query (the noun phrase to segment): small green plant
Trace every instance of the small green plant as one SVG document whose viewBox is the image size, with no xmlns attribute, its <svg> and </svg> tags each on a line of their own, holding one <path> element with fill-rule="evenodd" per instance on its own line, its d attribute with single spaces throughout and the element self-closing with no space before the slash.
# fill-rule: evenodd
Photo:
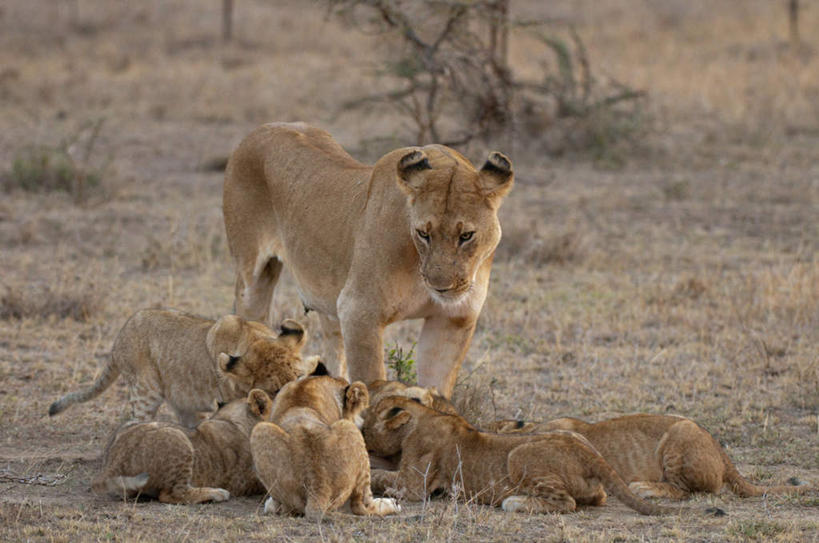
<svg viewBox="0 0 819 543">
<path fill-rule="evenodd" d="M 20 152 L 13 160 L 11 169 L 4 178 L 4 184 L 11 188 L 15 187 L 30 192 L 46 192 L 61 191 L 70 194 L 76 203 L 86 202 L 90 190 L 100 187 L 103 175 L 102 169 L 91 167 L 90 161 L 96 141 L 102 126 L 102 119 L 83 128 L 73 137 L 65 140 L 56 146 L 42 145 L 31 145 Z M 84 137 L 83 145 L 78 145 L 79 140 Z M 78 160 L 73 157 L 80 154 Z"/>
<path fill-rule="evenodd" d="M 395 379 L 407 385 L 415 385 L 417 381 L 417 377 L 415 369 L 414 351 L 415 343 L 413 343 L 409 350 L 405 352 L 401 346 L 395 343 L 392 348 L 386 349 L 387 366 L 392 369 L 395 375 Z"/>
<path fill-rule="evenodd" d="M 785 531 L 785 527 L 778 523 L 765 520 L 739 520 L 730 524 L 727 529 L 728 533 L 733 536 L 738 537 L 744 540 L 769 540 Z"/>
</svg>

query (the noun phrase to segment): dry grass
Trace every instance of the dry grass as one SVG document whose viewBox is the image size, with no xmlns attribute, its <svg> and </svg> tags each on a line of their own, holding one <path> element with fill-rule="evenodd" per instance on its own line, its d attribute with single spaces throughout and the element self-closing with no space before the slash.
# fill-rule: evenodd
<svg viewBox="0 0 819 543">
<path fill-rule="evenodd" d="M 127 391 L 119 382 L 100 398 L 49 420 L 45 409 L 57 396 L 92 379 L 126 317 L 141 307 L 172 306 L 212 317 L 232 308 L 233 273 L 221 225 L 221 177 L 217 162 L 255 125 L 272 119 L 301 119 L 322 125 L 365 160 L 384 150 L 372 137 L 391 137 L 389 147 L 400 145 L 406 131 L 392 118 L 335 117 L 341 102 L 379 90 L 368 68 L 379 52 L 369 38 L 351 34 L 300 2 L 238 2 L 235 44 L 220 46 L 218 1 L 194 8 L 181 0 L 142 3 L 80 2 L 80 21 L 71 22 L 68 4 L 14 1 L 3 4 L 0 26 L 0 171 L 9 172 L 15 157 L 33 144 L 54 148 L 95 118 L 107 118 L 94 155 L 112 158 L 117 191 L 91 205 L 77 206 L 70 195 L 9 190 L 0 203 L 0 499 L 0 539 L 5 541 L 152 540 L 372 540 L 721 541 L 768 540 L 817 541 L 817 495 L 739 500 L 731 495 L 695 497 L 690 516 L 643 519 L 617 502 L 565 516 L 505 515 L 494 509 L 444 499 L 410 506 L 396 519 L 358 519 L 338 514 L 319 526 L 300 519 L 261 517 L 257 498 L 196 507 L 120 502 L 88 493 L 104 442 L 122 414 Z M 591 160 L 547 158 L 532 148 L 511 150 L 518 183 L 500 212 L 505 236 L 496 258 L 490 293 L 455 394 L 469 418 L 582 416 L 593 420 L 633 411 L 678 412 L 700 421 L 725 444 L 743 472 L 760 481 L 781 482 L 792 476 L 819 483 L 819 221 L 819 129 L 819 41 L 805 30 L 805 48 L 795 52 L 781 45 L 786 36 L 785 3 L 754 0 L 715 3 L 566 0 L 547 3 L 519 0 L 514 9 L 561 17 L 576 24 L 595 68 L 650 93 L 646 106 L 652 129 L 638 152 L 611 170 Z M 512 42 L 512 66 L 524 75 L 542 70 L 521 37 Z M 283 317 L 301 313 L 295 287 L 286 276 L 276 299 Z M 391 326 L 386 343 L 408 347 L 418 338 L 419 322 Z M 819 11 L 805 2 L 803 29 L 817 27 Z M 55 486 L 28 484 L 6 474 L 59 481 Z M 713 504 L 729 512 L 723 519 L 696 513 Z M 487 149 L 466 149 L 478 161 Z"/>
</svg>

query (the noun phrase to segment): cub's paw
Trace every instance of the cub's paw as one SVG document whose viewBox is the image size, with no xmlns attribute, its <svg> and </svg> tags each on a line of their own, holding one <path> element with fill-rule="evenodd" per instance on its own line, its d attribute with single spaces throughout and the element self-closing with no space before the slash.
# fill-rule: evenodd
<svg viewBox="0 0 819 543">
<path fill-rule="evenodd" d="M 279 514 L 282 510 L 280 503 L 272 498 L 273 497 L 268 497 L 264 504 L 264 508 L 263 512 L 268 515 Z"/>
<path fill-rule="evenodd" d="M 629 484 L 629 489 L 635 494 L 643 498 L 657 498 L 666 497 L 666 493 L 659 489 L 654 483 L 638 481 Z"/>
<path fill-rule="evenodd" d="M 381 516 L 390 514 L 399 513 L 402 509 L 395 499 L 391 498 L 373 498 L 373 514 Z"/>
<path fill-rule="evenodd" d="M 526 496 L 510 496 L 503 500 L 501 507 L 504 512 L 528 512 L 531 508 L 529 502 L 529 498 Z"/>
<path fill-rule="evenodd" d="M 226 501 L 230 498 L 230 494 L 227 490 L 219 488 L 215 488 L 210 490 L 209 494 L 210 498 L 210 501 L 215 502 L 221 502 Z"/>
</svg>

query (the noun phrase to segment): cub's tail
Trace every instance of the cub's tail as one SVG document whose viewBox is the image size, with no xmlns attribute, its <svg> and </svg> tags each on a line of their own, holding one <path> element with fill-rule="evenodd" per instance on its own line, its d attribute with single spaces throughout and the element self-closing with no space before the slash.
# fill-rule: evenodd
<svg viewBox="0 0 819 543">
<path fill-rule="evenodd" d="M 725 468 L 724 480 L 735 494 L 741 497 L 750 497 L 761 496 L 765 494 L 803 494 L 813 489 L 812 486 L 803 484 L 770 486 L 762 486 L 753 484 L 743 477 L 738 471 L 730 458 L 720 444 L 715 440 L 720 452 Z"/>
<path fill-rule="evenodd" d="M 98 494 L 110 493 L 120 495 L 129 495 L 140 491 L 147 485 L 149 478 L 149 473 L 141 473 L 134 476 L 114 476 L 110 477 L 104 476 L 95 480 L 92 485 L 94 492 Z"/>
<path fill-rule="evenodd" d="M 85 389 L 67 394 L 62 397 L 50 405 L 48 412 L 49 416 L 53 416 L 61 412 L 74 403 L 79 403 L 87 401 L 96 397 L 111 385 L 116 379 L 120 372 L 111 359 L 103 369 L 91 386 Z"/>
</svg>

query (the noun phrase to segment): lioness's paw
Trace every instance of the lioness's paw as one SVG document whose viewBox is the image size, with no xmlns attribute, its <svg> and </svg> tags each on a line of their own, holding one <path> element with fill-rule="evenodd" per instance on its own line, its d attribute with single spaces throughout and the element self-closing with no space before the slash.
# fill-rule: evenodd
<svg viewBox="0 0 819 543">
<path fill-rule="evenodd" d="M 281 508 L 279 503 L 271 497 L 268 497 L 264 505 L 264 514 L 277 514 L 280 512 Z"/>
<path fill-rule="evenodd" d="M 401 512 L 401 507 L 394 498 L 373 498 L 373 504 L 374 514 L 379 515 L 387 515 Z"/>
</svg>

